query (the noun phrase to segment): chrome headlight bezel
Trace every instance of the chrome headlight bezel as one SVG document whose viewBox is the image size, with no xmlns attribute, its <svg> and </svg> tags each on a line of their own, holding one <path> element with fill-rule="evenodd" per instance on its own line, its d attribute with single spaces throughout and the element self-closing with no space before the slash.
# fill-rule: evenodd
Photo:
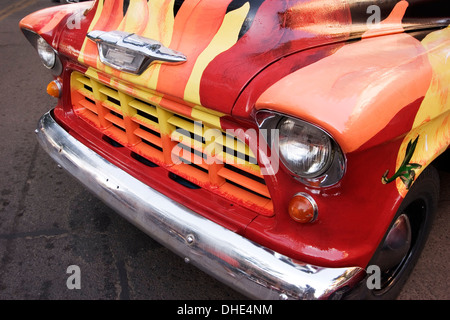
<svg viewBox="0 0 450 320">
<path fill-rule="evenodd" d="M 266 129 L 263 134 L 266 138 L 268 144 L 271 148 L 276 147 L 280 160 L 283 165 L 294 178 L 311 187 L 327 187 L 337 184 L 342 178 L 346 169 L 346 157 L 337 143 L 330 134 L 321 128 L 305 121 L 281 113 L 265 110 L 261 110 L 256 113 L 256 120 L 260 129 Z M 286 122 L 303 129 L 319 138 L 317 141 L 323 141 L 325 145 L 323 147 L 328 149 L 328 153 L 314 172 L 303 172 L 293 165 L 292 161 L 285 158 L 287 157 L 279 143 L 275 143 L 272 131 L 274 129 L 278 129 L 278 139 L 281 134 L 279 130 L 281 125 Z"/>
<path fill-rule="evenodd" d="M 22 29 L 23 33 L 27 39 L 36 50 L 44 66 L 51 71 L 53 75 L 58 76 L 62 73 L 63 67 L 62 63 L 60 59 L 57 51 L 43 38 L 35 32 L 27 29 Z M 54 56 L 54 60 L 52 63 L 48 64 L 45 63 L 40 51 L 39 47 L 41 47 L 41 50 L 45 48 L 49 54 L 50 53 L 53 52 Z"/>
</svg>

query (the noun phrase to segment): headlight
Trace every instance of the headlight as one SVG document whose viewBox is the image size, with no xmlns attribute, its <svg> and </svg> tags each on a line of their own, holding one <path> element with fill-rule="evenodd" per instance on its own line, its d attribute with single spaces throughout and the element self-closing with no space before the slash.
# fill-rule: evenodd
<svg viewBox="0 0 450 320">
<path fill-rule="evenodd" d="M 261 130 L 273 152 L 273 148 L 278 148 L 280 158 L 282 163 L 291 173 L 296 178 L 307 185 L 315 187 L 323 187 L 330 186 L 338 182 L 342 178 L 345 171 L 346 160 L 340 148 L 330 135 L 323 130 L 307 122 L 270 111 L 259 111 L 256 115 L 256 119 Z M 273 129 L 278 129 L 275 131 L 278 135 L 274 135 Z"/>
<path fill-rule="evenodd" d="M 330 137 L 323 131 L 306 123 L 290 118 L 283 117 L 280 121 L 277 127 L 279 131 L 279 145 L 280 157 L 285 166 L 291 170 L 295 174 L 304 178 L 314 178 L 320 176 L 330 167 L 332 156 L 332 145 Z"/>
<path fill-rule="evenodd" d="M 43 63 L 46 68 L 51 69 L 55 66 L 56 58 L 56 54 L 53 49 L 43 38 L 39 37 L 37 40 L 36 48 L 41 59 Z"/>
<path fill-rule="evenodd" d="M 50 69 L 54 76 L 58 76 L 62 73 L 63 67 L 62 63 L 59 57 L 54 49 L 48 44 L 46 40 L 39 35 L 33 31 L 26 29 L 21 29 L 23 33 L 27 39 L 33 46 L 37 51 L 40 58 L 46 68 Z"/>
</svg>

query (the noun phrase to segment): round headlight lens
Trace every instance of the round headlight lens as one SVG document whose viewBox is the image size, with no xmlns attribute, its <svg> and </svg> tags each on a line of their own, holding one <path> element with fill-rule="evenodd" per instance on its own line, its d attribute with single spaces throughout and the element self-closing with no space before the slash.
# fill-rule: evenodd
<svg viewBox="0 0 450 320">
<path fill-rule="evenodd" d="M 38 38 L 37 43 L 37 48 L 36 46 L 39 55 L 43 63 L 46 68 L 51 69 L 55 66 L 56 60 L 56 54 L 51 46 L 42 38 Z"/>
<path fill-rule="evenodd" d="M 325 132 L 315 127 L 301 121 L 297 121 L 294 119 L 283 117 L 278 124 L 279 134 L 279 142 L 280 156 L 285 166 L 295 174 L 304 178 L 314 178 L 320 176 L 330 167 L 333 149 L 331 139 Z"/>
</svg>

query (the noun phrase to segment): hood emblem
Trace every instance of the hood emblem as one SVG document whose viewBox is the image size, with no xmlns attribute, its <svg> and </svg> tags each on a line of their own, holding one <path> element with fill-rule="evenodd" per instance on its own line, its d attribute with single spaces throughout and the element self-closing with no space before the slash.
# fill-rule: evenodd
<svg viewBox="0 0 450 320">
<path fill-rule="evenodd" d="M 187 58 L 184 54 L 166 47 L 158 41 L 140 36 L 135 34 L 121 31 L 105 31 L 95 30 L 87 34 L 88 38 L 97 43 L 100 60 L 104 64 L 121 71 L 134 74 L 140 74 L 147 69 L 150 64 L 155 63 L 166 63 L 177 64 L 186 62 Z"/>
</svg>

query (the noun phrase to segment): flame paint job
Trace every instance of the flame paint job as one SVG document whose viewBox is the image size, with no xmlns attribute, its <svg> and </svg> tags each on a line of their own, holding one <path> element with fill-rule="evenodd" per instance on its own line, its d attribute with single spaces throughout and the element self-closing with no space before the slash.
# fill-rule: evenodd
<svg viewBox="0 0 450 320">
<path fill-rule="evenodd" d="M 166 103 L 179 113 L 189 115 L 204 107 L 221 114 L 220 128 L 255 127 L 254 114 L 257 109 L 268 109 L 288 114 L 319 125 L 334 137 L 346 154 L 348 171 L 337 185 L 322 189 L 305 187 L 283 170 L 265 178 L 273 201 L 275 216 L 269 217 L 237 208 L 225 210 L 227 201 L 214 195 L 214 202 L 223 204 L 215 213 L 204 201 L 206 191 L 186 196 L 183 189 L 173 184 L 168 187 L 146 175 L 144 170 L 106 144 L 72 113 L 67 89 L 55 112 L 58 120 L 82 141 L 145 182 L 214 221 L 230 228 L 261 244 L 294 258 L 318 265 L 339 267 L 353 265 L 366 266 L 386 230 L 407 190 L 399 177 L 394 183 L 384 184 L 380 180 L 386 171 L 397 172 L 404 160 L 408 143 L 418 137 L 416 148 L 410 162 L 420 164 L 421 168 L 414 169 L 416 177 L 434 159 L 448 148 L 450 141 L 449 63 L 450 47 L 450 18 L 444 14 L 445 0 L 334 1 L 330 0 L 152 0 L 98 0 L 92 3 L 53 7 L 30 15 L 21 22 L 21 27 L 39 33 L 58 51 L 67 68 L 82 72 L 135 96 L 136 90 L 157 92 L 161 103 Z M 121 30 L 158 40 L 166 46 L 187 55 L 189 62 L 177 66 L 153 65 L 140 76 L 120 72 L 100 64 L 96 45 L 85 36 L 91 30 Z M 292 221 L 287 213 L 287 204 L 292 196 L 299 192 L 306 192 L 314 197 L 319 206 L 319 218 L 313 224 L 301 225 Z M 379 5 L 382 23 L 374 27 L 367 24 L 369 5 Z M 67 22 L 81 11 L 79 29 L 71 29 Z M 65 83 L 69 82 L 70 74 L 61 75 Z M 158 177 L 163 181 L 164 173 L 158 173 Z"/>
</svg>

